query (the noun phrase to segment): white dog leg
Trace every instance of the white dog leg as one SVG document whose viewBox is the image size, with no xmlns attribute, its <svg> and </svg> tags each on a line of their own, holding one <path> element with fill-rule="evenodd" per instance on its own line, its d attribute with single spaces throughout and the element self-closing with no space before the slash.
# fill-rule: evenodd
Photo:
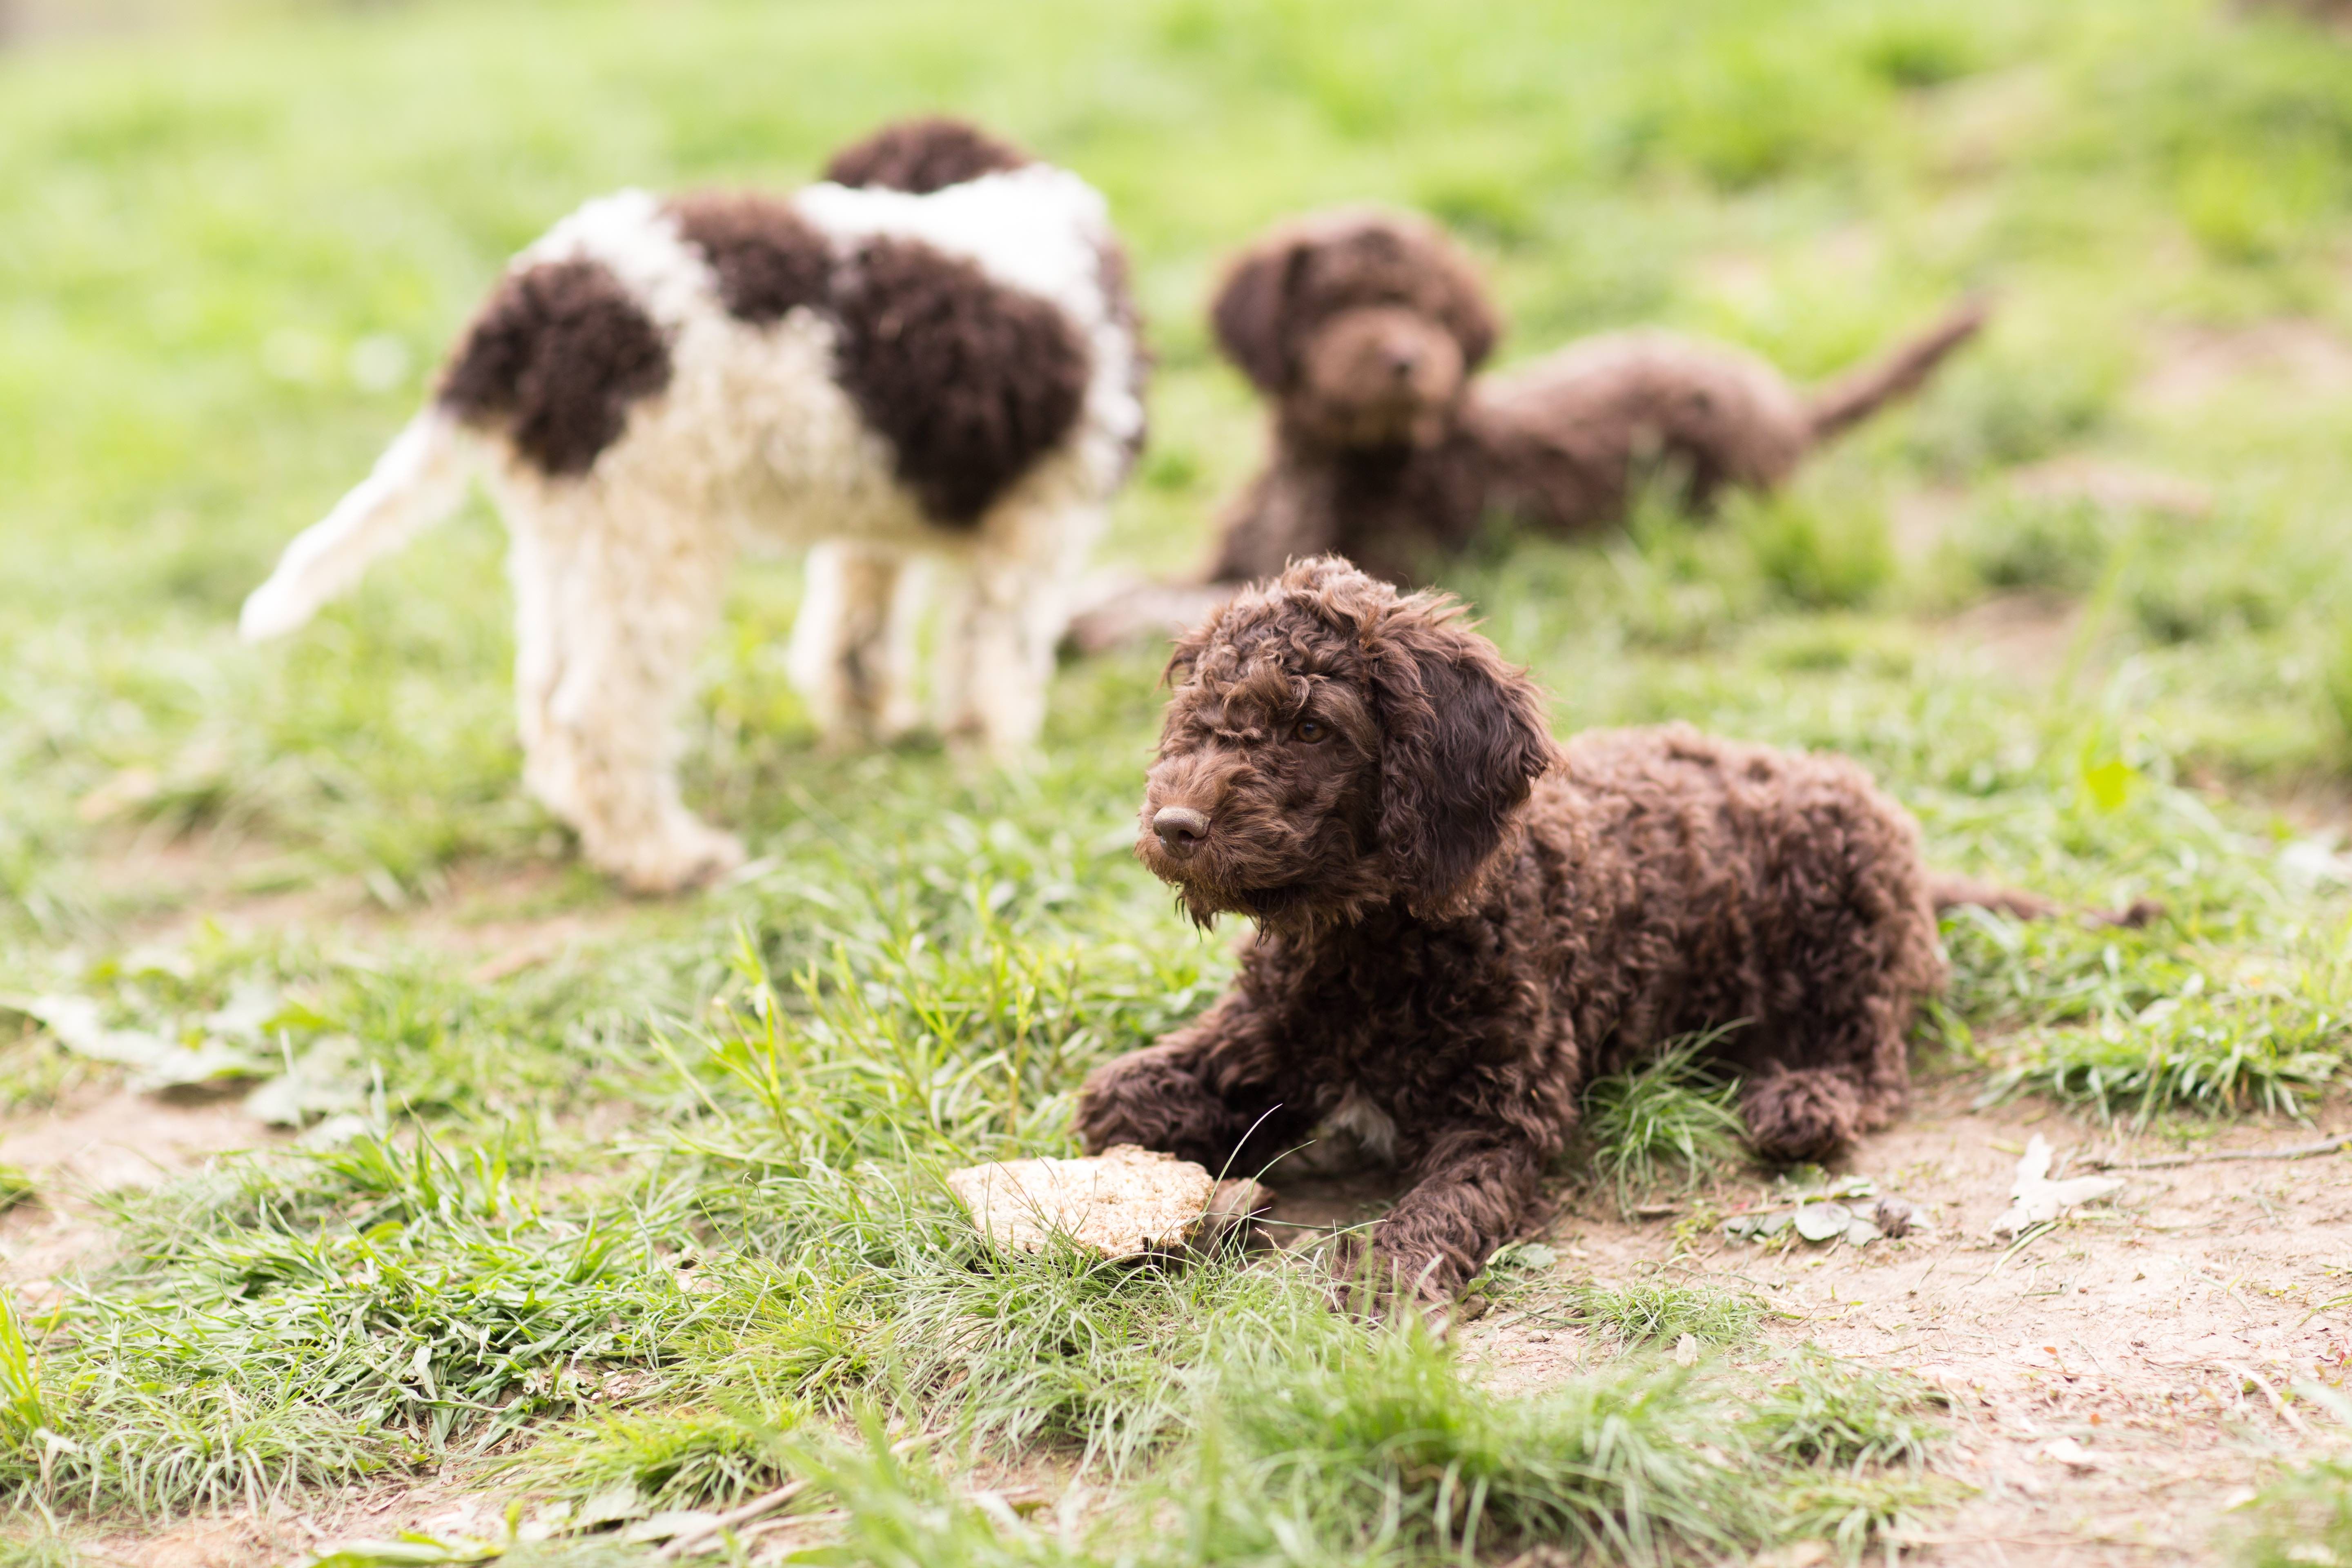
<svg viewBox="0 0 2352 1568">
<path fill-rule="evenodd" d="M 941 641 L 940 676 L 943 695 L 943 727 L 950 738 L 976 741 L 1000 761 L 1018 761 L 1031 751 L 1043 726 L 1057 644 L 1069 618 L 1071 592 L 1086 551 L 1099 526 L 1100 513 L 1091 509 L 1069 509 L 999 530 L 978 551 Z"/>
<path fill-rule="evenodd" d="M 646 518 L 618 528 L 586 505 L 544 511 L 507 509 L 515 541 L 512 562 L 519 599 L 518 701 L 529 788 L 579 832 L 585 858 L 637 892 L 669 892 L 709 879 L 741 862 L 740 842 L 700 821 L 681 803 L 675 770 L 680 742 L 675 715 L 688 693 L 695 662 L 717 619 L 730 552 L 683 519 L 662 527 Z"/>
<path fill-rule="evenodd" d="M 860 743 L 893 737 L 912 726 L 911 667 L 915 605 L 904 604 L 915 584 L 898 555 L 838 539 L 814 546 L 805 562 L 803 599 L 787 654 L 788 671 L 828 741 Z"/>
</svg>

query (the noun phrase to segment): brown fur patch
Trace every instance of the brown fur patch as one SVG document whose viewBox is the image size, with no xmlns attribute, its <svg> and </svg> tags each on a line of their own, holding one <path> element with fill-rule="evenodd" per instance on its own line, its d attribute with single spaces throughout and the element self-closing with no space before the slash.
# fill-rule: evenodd
<svg viewBox="0 0 2352 1568">
<path fill-rule="evenodd" d="M 916 241 L 885 237 L 866 242 L 845 272 L 834 303 L 841 328 L 838 377 L 868 424 L 892 442 L 898 478 L 914 490 L 934 521 L 974 522 L 1008 486 L 1067 434 L 1081 410 L 1090 357 L 1064 312 L 1045 300 L 995 283 L 973 264 Z"/>
<path fill-rule="evenodd" d="M 1543 724 L 1540 694 L 1438 595 L 1402 595 L 1342 562 L 1322 557 L 1243 592 L 1179 645 L 1170 668 L 1175 686 L 1141 814 L 1137 853 L 1200 920 L 1243 913 L 1259 925 L 1231 989 L 1200 1017 L 1147 1049 L 1097 1068 L 1082 1089 L 1076 1121 L 1089 1150 L 1126 1142 L 1251 1174 L 1346 1112 L 1386 1125 L 1411 1186 L 1371 1235 L 1385 1280 L 1440 1295 L 1457 1289 L 1534 1211 L 1541 1172 L 1570 1142 L 1584 1085 L 1683 1034 L 1730 1025 L 1716 1054 L 1743 1082 L 1752 1142 L 1771 1159 L 1822 1159 L 1894 1112 L 1907 1089 L 1905 1036 L 1916 1004 L 1945 978 L 1915 824 L 1850 761 L 1721 741 L 1683 727 L 1584 733 L 1556 748 Z"/>
<path fill-rule="evenodd" d="M 1034 161 L 1020 149 L 957 119 L 933 115 L 895 122 L 837 152 L 825 166 L 824 179 L 849 187 L 871 186 L 924 195 L 992 174 L 1024 168 Z"/>
<path fill-rule="evenodd" d="M 752 323 L 771 323 L 796 307 L 823 305 L 829 292 L 834 256 L 826 237 L 782 200 L 755 193 L 696 193 L 667 204 L 686 240 L 701 249 L 717 275 L 723 304 L 731 315 Z"/>
<path fill-rule="evenodd" d="M 625 428 L 628 404 L 665 388 L 673 370 L 664 336 L 614 275 L 599 262 L 541 263 L 508 274 L 482 308 L 445 371 L 437 395 L 439 405 L 466 424 L 505 428 L 517 452 L 551 476 L 583 474 Z"/>
</svg>

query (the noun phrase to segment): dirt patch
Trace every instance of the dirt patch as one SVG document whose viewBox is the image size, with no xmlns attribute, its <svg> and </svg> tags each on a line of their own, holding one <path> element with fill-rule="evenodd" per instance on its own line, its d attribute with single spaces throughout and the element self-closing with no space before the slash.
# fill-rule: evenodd
<svg viewBox="0 0 2352 1568">
<path fill-rule="evenodd" d="M 502 1496 L 458 1494 L 453 1474 L 421 1477 L 337 1493 L 305 1495 L 297 1505 L 198 1517 L 151 1532 L 129 1526 L 79 1542 L 92 1561 L 122 1568 L 253 1568 L 254 1564 L 296 1563 L 333 1543 L 364 1539 L 387 1540 L 403 1531 L 417 1530 L 443 1537 L 499 1538 L 504 1532 Z"/>
<path fill-rule="evenodd" d="M 1969 491 L 1959 486 L 1941 485 L 1896 490 L 1889 500 L 1890 540 L 1898 557 L 1909 563 L 1926 560 L 1946 540 L 1953 535 L 1969 510 Z"/>
<path fill-rule="evenodd" d="M 178 1104 L 150 1094 L 118 1089 L 89 1093 L 37 1115 L 0 1121 L 0 1163 L 24 1168 L 47 1190 L 53 1184 L 96 1192 L 152 1184 L 185 1170 L 213 1154 L 269 1143 L 274 1134 L 233 1100 Z"/>
<path fill-rule="evenodd" d="M 41 1113 L 0 1119 L 0 1163 L 20 1168 L 35 1180 L 40 1200 L 0 1215 L 0 1284 L 14 1288 L 27 1300 L 46 1300 L 59 1278 L 96 1259 L 108 1239 L 93 1199 L 97 1194 L 162 1183 L 217 1154 L 283 1142 L 285 1137 L 247 1114 L 236 1100 L 181 1105 L 128 1089 L 89 1089 Z"/>
<path fill-rule="evenodd" d="M 247 847 L 216 847 L 199 837 L 134 835 L 107 847 L 89 863 L 89 883 L 105 901 L 153 911 L 124 920 L 120 933 L 131 942 L 169 947 L 187 940 L 206 921 L 241 938 L 296 932 L 371 947 L 404 942 L 462 960 L 477 983 L 488 983 L 555 959 L 626 930 L 641 915 L 668 907 L 629 899 L 583 877 L 573 863 L 553 859 L 452 868 L 430 898 L 405 899 L 361 877 L 304 877 L 297 886 L 276 887 L 290 875 L 281 857 Z"/>
<path fill-rule="evenodd" d="M 2144 511 L 2185 521 L 2201 520 L 2210 514 L 2216 500 L 2210 487 L 2185 476 L 2121 460 L 2075 454 L 2017 468 L 2007 477 L 2010 493 L 2023 500 L 2043 503 L 2079 503 L 2111 511 Z"/>
<path fill-rule="evenodd" d="M 1957 1434 L 1939 1468 L 1973 1490 L 1953 1517 L 1916 1545 L 1919 1561 L 1969 1565 L 2205 1561 L 2223 1511 L 2276 1460 L 2333 1442 L 2327 1417 L 2288 1395 L 2296 1381 L 2340 1384 L 2352 1363 L 2352 1331 L 2336 1301 L 2352 1289 L 2352 1158 L 2129 1171 L 2112 1205 L 2092 1205 L 2023 1247 L 1989 1234 L 2027 1138 L 2039 1131 L 2082 1172 L 2087 1157 L 2116 1147 L 2108 1131 L 2031 1108 L 1974 1114 L 1961 1088 L 1933 1089 L 1900 1125 L 1866 1141 L 1850 1165 L 1918 1205 L 1926 1233 L 1859 1249 L 1734 1243 L 1708 1228 L 1677 1254 L 1670 1221 L 1634 1225 L 1580 1214 L 1554 1226 L 1560 1280 L 1622 1284 L 1656 1277 L 1747 1291 L 1770 1307 L 1767 1339 L 1782 1345 L 1810 1341 L 1864 1364 L 1914 1371 L 1952 1396 Z M 1499 1387 L 1528 1390 L 1562 1378 L 1612 1349 L 1543 1316 L 1505 1310 L 1464 1331 L 1465 1347 Z M 2254 1148 L 2310 1141 L 2311 1131 L 2281 1126 L 2231 1130 L 2217 1144 Z"/>
<path fill-rule="evenodd" d="M 2289 317 L 2231 329 L 2184 327 L 2160 334 L 2150 369 L 2137 386 L 2137 396 L 2152 408 L 2170 413 L 2191 410 L 2242 383 L 2258 379 L 2268 395 L 2334 399 L 2352 396 L 2352 344 L 2326 322 Z"/>
<path fill-rule="evenodd" d="M 2079 601 L 2042 593 L 2003 594 L 1977 603 L 1944 622 L 1938 632 L 1944 643 L 1978 658 L 2000 672 L 2029 686 L 2047 686 L 2065 671 L 2075 651 L 2083 628 L 2083 606 Z"/>
</svg>

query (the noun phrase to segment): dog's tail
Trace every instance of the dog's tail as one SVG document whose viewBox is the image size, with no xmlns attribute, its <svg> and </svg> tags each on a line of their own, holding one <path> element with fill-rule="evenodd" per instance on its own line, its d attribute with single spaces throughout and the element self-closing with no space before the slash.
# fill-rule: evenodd
<svg viewBox="0 0 2352 1568">
<path fill-rule="evenodd" d="M 355 584 L 368 564 L 455 510 L 463 499 L 472 466 L 456 422 L 438 408 L 429 407 L 416 416 L 378 459 L 369 476 L 346 495 L 325 518 L 300 533 L 288 545 L 271 576 L 246 599 L 239 620 L 240 634 L 250 642 L 282 635 L 303 626 L 322 605 Z"/>
<path fill-rule="evenodd" d="M 1810 401 L 1809 416 L 1811 438 L 1817 443 L 1840 433 L 1921 385 L 1941 361 L 1981 329 L 1989 315 L 1989 303 L 1979 298 L 1962 301 L 1931 327 L 1874 360 L 1848 371 L 1815 391 Z"/>
<path fill-rule="evenodd" d="M 1954 874 L 1937 873 L 1928 878 L 1929 899 L 1937 915 L 1960 907 L 1980 908 L 2028 921 L 2051 919 L 2065 912 L 2059 904 L 2042 895 Z M 2089 924 L 2137 930 L 2163 916 L 2163 906 L 2152 900 L 2140 900 L 2121 910 L 2083 911 L 2084 917 Z"/>
</svg>

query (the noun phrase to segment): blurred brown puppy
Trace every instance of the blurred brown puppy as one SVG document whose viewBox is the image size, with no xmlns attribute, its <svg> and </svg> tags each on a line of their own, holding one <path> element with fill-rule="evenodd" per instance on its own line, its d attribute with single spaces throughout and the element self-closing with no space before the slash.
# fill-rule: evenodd
<svg viewBox="0 0 2352 1568">
<path fill-rule="evenodd" d="M 1890 1115 L 1907 1091 L 1906 1037 L 1916 1003 L 1944 984 L 1932 895 L 1913 820 L 1850 761 L 1721 741 L 1684 727 L 1586 733 L 1555 745 L 1536 689 L 1440 595 L 1408 595 L 1329 558 L 1307 561 L 1239 595 L 1178 644 L 1170 668 L 1177 683 L 1141 812 L 1138 854 L 1202 924 L 1233 912 L 1260 927 L 1232 989 L 1187 1027 L 1091 1075 L 1077 1116 L 1088 1149 L 1134 1142 L 1245 1176 L 1306 1142 L 1318 1155 L 1395 1166 L 1412 1184 L 1371 1237 L 1384 1286 L 1450 1297 L 1530 1215 L 1540 1173 L 1574 1131 L 1583 1085 L 1678 1035 L 1730 1025 L 1714 1054 L 1738 1078 L 1752 1145 L 1773 1161 L 1823 1160 Z"/>
<path fill-rule="evenodd" d="M 1352 207 L 1314 215 L 1277 227 L 1232 263 L 1212 307 L 1217 343 L 1271 403 L 1272 458 L 1230 508 L 1206 574 L 1191 584 L 1144 584 L 1103 596 L 1072 628 L 1082 651 L 1188 625 L 1232 587 L 1315 554 L 1339 553 L 1382 580 L 1411 587 L 1470 542 L 1489 514 L 1556 533 L 1581 532 L 1622 519 L 1632 485 L 1652 469 L 1675 474 L 1702 506 L 1727 485 L 1767 489 L 1785 481 L 1811 449 L 1913 388 L 1983 323 L 1984 307 L 1969 302 L 1881 358 L 1810 393 L 1798 390 L 1762 359 L 1730 346 L 1652 330 L 1597 335 L 1506 374 L 1477 375 L 1499 335 L 1498 320 L 1471 260 L 1433 223 L 1410 214 Z"/>
<path fill-rule="evenodd" d="M 1645 462 L 1673 466 L 1702 505 L 1725 485 L 1768 488 L 1784 481 L 1811 449 L 1922 383 L 1936 364 L 1982 325 L 1983 307 L 1970 302 L 1881 359 L 1808 395 L 1753 354 L 1725 345 L 1654 331 L 1597 335 L 1506 374 L 1475 377 L 1499 333 L 1495 313 L 1471 262 L 1433 223 L 1405 214 L 1352 208 L 1313 216 L 1274 231 L 1232 265 L 1212 310 L 1219 345 L 1273 404 L 1274 457 L 1231 512 L 1211 576 L 1234 584 L 1281 571 L 1288 561 L 1325 552 L 1343 554 L 1371 574 L 1409 586 L 1468 542 L 1488 508 L 1553 532 L 1579 531 L 1621 519 L 1631 484 Z"/>
</svg>

